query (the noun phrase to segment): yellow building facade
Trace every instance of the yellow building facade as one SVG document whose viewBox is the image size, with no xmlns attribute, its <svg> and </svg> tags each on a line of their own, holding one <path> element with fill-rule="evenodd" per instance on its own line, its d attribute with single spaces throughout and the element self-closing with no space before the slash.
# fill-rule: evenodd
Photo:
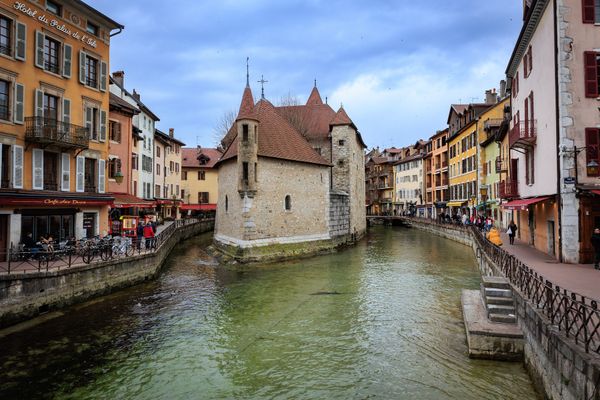
<svg viewBox="0 0 600 400">
<path fill-rule="evenodd" d="M 473 120 L 448 140 L 449 164 L 449 187 L 451 200 L 447 205 L 451 210 L 452 214 L 470 214 L 476 203 L 478 173 L 477 156 L 478 151 L 477 132 L 477 122 Z"/>
<path fill-rule="evenodd" d="M 181 190 L 182 204 L 180 208 L 183 215 L 192 215 L 212 213 L 216 211 L 219 187 L 218 178 L 218 170 L 214 167 L 222 154 L 219 150 L 208 148 L 183 148 L 181 152 L 182 162 L 181 185 Z"/>
<path fill-rule="evenodd" d="M 107 192 L 108 124 L 109 102 L 108 79 L 111 31 L 118 32 L 124 27 L 81 1 L 17 1 L 0 0 L 0 177 L 0 251 L 19 243 L 27 233 L 32 233 L 36 239 L 43 235 L 50 235 L 56 240 L 97 235 L 108 230 L 108 208 L 112 200 Z"/>
</svg>

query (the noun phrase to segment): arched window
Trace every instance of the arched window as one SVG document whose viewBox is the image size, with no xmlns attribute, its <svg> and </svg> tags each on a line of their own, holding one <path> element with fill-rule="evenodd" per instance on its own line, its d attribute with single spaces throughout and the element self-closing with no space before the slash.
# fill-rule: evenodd
<svg viewBox="0 0 600 400">
<path fill-rule="evenodd" d="M 228 209 L 228 197 L 226 194 L 225 201 L 225 210 L 227 213 Z"/>
<path fill-rule="evenodd" d="M 290 195 L 286 195 L 285 200 L 285 209 L 286 211 L 290 211 L 292 207 L 291 201 L 291 197 Z"/>
</svg>

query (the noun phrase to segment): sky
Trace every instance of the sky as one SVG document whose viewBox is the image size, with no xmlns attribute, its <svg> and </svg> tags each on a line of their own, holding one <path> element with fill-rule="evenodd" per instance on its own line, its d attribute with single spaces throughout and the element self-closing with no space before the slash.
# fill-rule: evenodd
<svg viewBox="0 0 600 400">
<path fill-rule="evenodd" d="M 161 120 L 157 127 L 164 131 L 174 127 L 176 136 L 189 146 L 214 147 L 217 141 L 216 130 L 225 113 L 237 112 L 246 80 L 246 57 L 250 59 L 250 83 L 256 101 L 260 98 L 261 86 L 257 81 L 264 75 L 266 98 L 276 105 L 284 98 L 292 96 L 302 103 L 306 101 L 316 80 L 321 95 L 336 110 L 342 105 L 360 131 L 368 147 L 402 147 L 431 136 L 438 130 L 445 128 L 450 104 L 483 101 L 485 89 L 498 88 L 521 27 L 521 0 L 249 0 L 127 0 L 87 0 L 90 5 L 125 26 L 123 31 L 112 38 L 110 71 L 125 70 L 125 88 L 140 92 L 143 101 Z"/>
</svg>

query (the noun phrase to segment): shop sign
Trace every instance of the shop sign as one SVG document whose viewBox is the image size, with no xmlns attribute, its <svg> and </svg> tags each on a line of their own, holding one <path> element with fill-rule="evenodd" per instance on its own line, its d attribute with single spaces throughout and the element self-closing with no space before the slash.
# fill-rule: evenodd
<svg viewBox="0 0 600 400">
<path fill-rule="evenodd" d="M 76 39 L 93 48 L 97 48 L 97 41 L 93 38 L 77 31 L 71 31 L 65 24 L 60 22 L 55 19 L 50 19 L 44 14 L 38 14 L 38 11 L 33 9 L 25 4 L 17 1 L 13 4 L 15 9 L 30 17 L 39 21 L 39 22 L 57 30 Z"/>
<path fill-rule="evenodd" d="M 68 199 L 32 199 L 10 198 L 2 198 L 2 205 L 25 206 L 42 206 L 53 207 L 76 206 L 92 206 L 105 205 L 110 204 L 111 200 L 90 200 Z"/>
<path fill-rule="evenodd" d="M 93 215 L 89 215 L 89 216 L 84 214 L 83 221 L 83 228 L 86 229 L 93 228 L 94 226 L 94 217 Z"/>
</svg>

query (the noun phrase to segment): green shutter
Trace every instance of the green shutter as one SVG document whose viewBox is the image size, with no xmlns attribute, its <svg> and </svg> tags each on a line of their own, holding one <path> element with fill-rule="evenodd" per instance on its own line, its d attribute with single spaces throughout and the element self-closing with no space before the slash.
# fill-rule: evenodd
<svg viewBox="0 0 600 400">
<path fill-rule="evenodd" d="M 43 95 L 43 91 L 39 90 L 40 89 L 35 89 L 35 111 L 34 115 L 37 117 L 44 117 L 43 106 L 43 99 L 44 101 Z"/>
<path fill-rule="evenodd" d="M 63 53 L 63 76 L 69 78 L 71 77 L 72 59 L 72 46 L 68 45 L 69 44 L 64 44 Z"/>
<path fill-rule="evenodd" d="M 108 71 L 107 63 L 101 60 L 100 65 L 100 81 L 99 88 L 102 92 L 106 91 L 107 85 L 107 69 Z"/>
<path fill-rule="evenodd" d="M 35 62 L 35 66 L 43 69 L 44 67 L 44 43 L 45 37 L 44 33 L 40 31 L 36 31 L 36 49 Z"/>
<path fill-rule="evenodd" d="M 15 96 L 14 115 L 13 122 L 16 124 L 24 124 L 24 85 L 16 82 L 15 87 Z"/>
<path fill-rule="evenodd" d="M 79 56 L 79 79 L 80 83 L 85 84 L 86 82 L 86 54 L 82 51 L 80 51 Z"/>
<path fill-rule="evenodd" d="M 63 98 L 63 116 L 62 121 L 65 123 L 70 124 L 71 107 L 71 103 L 69 99 Z"/>
<path fill-rule="evenodd" d="M 25 61 L 26 57 L 26 38 L 27 32 L 26 25 L 17 21 L 16 24 L 15 49 L 15 59 Z"/>
</svg>

